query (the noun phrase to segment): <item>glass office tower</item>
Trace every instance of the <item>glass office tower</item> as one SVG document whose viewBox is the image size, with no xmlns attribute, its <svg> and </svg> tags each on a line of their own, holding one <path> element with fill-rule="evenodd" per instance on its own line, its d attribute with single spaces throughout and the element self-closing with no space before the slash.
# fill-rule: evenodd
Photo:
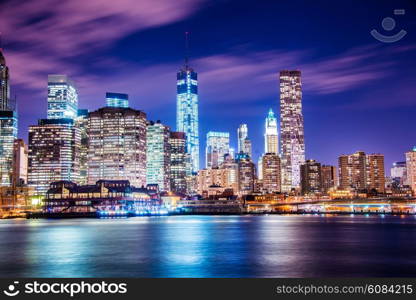
<svg viewBox="0 0 416 300">
<path fill-rule="evenodd" d="M 106 95 L 106 103 L 107 107 L 117 107 L 128 108 L 129 106 L 128 94 L 117 93 L 107 92 Z"/>
<path fill-rule="evenodd" d="M 170 191 L 170 148 L 169 143 L 170 133 L 170 129 L 159 121 L 155 122 L 150 122 L 147 126 L 146 144 L 147 152 L 146 177 L 146 184 L 158 184 L 159 190 L 162 191 Z"/>
<path fill-rule="evenodd" d="M 78 93 L 76 88 L 73 82 L 65 75 L 48 75 L 48 96 L 47 119 L 59 119 L 63 118 L 70 119 L 74 120 L 77 116 L 78 108 Z"/>
</svg>

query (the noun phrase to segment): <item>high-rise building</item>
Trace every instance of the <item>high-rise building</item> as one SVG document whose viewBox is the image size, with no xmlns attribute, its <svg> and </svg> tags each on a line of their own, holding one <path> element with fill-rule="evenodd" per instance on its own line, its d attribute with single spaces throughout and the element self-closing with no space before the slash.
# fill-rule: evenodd
<svg viewBox="0 0 416 300">
<path fill-rule="evenodd" d="M 206 168 L 214 168 L 219 166 L 224 160 L 224 155 L 229 153 L 229 132 L 215 132 L 211 131 L 207 133 L 206 148 Z"/>
<path fill-rule="evenodd" d="M 416 194 L 416 146 L 410 151 L 406 152 L 405 157 L 406 155 L 407 178 L 407 182 L 410 186 L 414 193 Z"/>
<path fill-rule="evenodd" d="M 289 191 L 293 188 L 298 188 L 300 185 L 300 167 L 305 161 L 304 125 L 302 110 L 302 99 L 301 76 L 301 72 L 284 70 L 280 72 L 280 133 L 281 140 L 280 147 L 282 170 L 282 191 Z"/>
<path fill-rule="evenodd" d="M 366 176 L 366 157 L 365 152 L 359 151 L 355 153 L 350 155 L 341 155 L 339 158 L 339 184 L 340 188 L 344 190 L 351 188 L 357 190 L 362 190 L 366 188 L 367 179 Z"/>
<path fill-rule="evenodd" d="M 334 188 L 338 185 L 338 180 L 337 171 L 335 166 L 327 165 L 323 165 L 322 164 L 321 169 L 322 190 L 325 194 L 329 189 Z"/>
<path fill-rule="evenodd" d="M 6 62 L 2 49 L 0 47 L 0 186 L 11 186 L 12 182 L 13 164 L 13 150 L 14 140 L 17 138 L 18 122 L 17 114 L 11 102 L 10 95 L 9 69 Z"/>
<path fill-rule="evenodd" d="M 13 186 L 21 186 L 27 184 L 28 178 L 28 147 L 26 143 L 25 143 L 23 139 L 17 139 L 14 141 L 13 160 L 13 173 L 12 171 L 13 176 L 12 180 Z"/>
<path fill-rule="evenodd" d="M 10 86 L 9 69 L 7 65 L 6 66 L 6 61 L 1 48 L 0 49 L 0 111 L 6 111 L 11 110 L 11 108 L 9 104 L 10 98 Z"/>
<path fill-rule="evenodd" d="M 244 152 L 242 153 L 245 153 L 251 157 L 252 157 L 252 144 L 250 139 L 246 138 L 243 143 L 244 147 L 243 146 Z"/>
<path fill-rule="evenodd" d="M 366 156 L 367 170 L 367 189 L 371 190 L 374 189 L 380 193 L 385 193 L 385 180 L 384 159 L 384 155 L 380 154 L 370 154 Z"/>
<path fill-rule="evenodd" d="M 12 182 L 13 162 L 13 154 L 14 142 L 17 137 L 17 126 L 18 121 L 16 112 L 12 110 L 5 110 L 0 112 L 0 186 L 11 186 Z"/>
<path fill-rule="evenodd" d="M 319 193 L 322 191 L 321 165 L 321 164 L 313 160 L 306 160 L 304 164 L 302 165 L 300 170 L 301 172 L 301 191 L 303 195 L 310 194 L 310 193 L 314 194 Z"/>
<path fill-rule="evenodd" d="M 119 93 L 107 92 L 106 95 L 106 103 L 107 107 L 113 107 L 128 108 L 129 106 L 128 94 Z"/>
<path fill-rule="evenodd" d="M 185 194 L 186 192 L 186 162 L 187 158 L 186 147 L 186 138 L 185 133 L 181 132 L 171 132 L 169 140 L 170 154 L 170 187 L 172 191 Z"/>
<path fill-rule="evenodd" d="M 75 126 L 79 128 L 81 138 L 79 154 L 79 178 L 78 183 L 81 185 L 87 185 L 87 177 L 88 171 L 87 173 L 88 151 L 88 109 L 78 109 L 77 117 L 75 120 Z"/>
<path fill-rule="evenodd" d="M 401 185 L 407 185 L 407 172 L 406 161 L 401 161 L 399 162 L 394 162 L 393 165 L 390 170 L 390 175 L 392 179 L 396 182 Z"/>
<path fill-rule="evenodd" d="M 262 189 L 268 193 L 281 192 L 281 170 L 280 157 L 275 153 L 267 153 L 262 156 L 261 164 L 262 164 L 261 170 L 262 174 L 261 179 L 262 177 Z"/>
<path fill-rule="evenodd" d="M 187 151 L 190 155 L 192 169 L 191 171 L 195 173 L 199 170 L 199 131 L 198 102 L 198 84 L 197 73 L 188 65 L 188 58 L 186 55 L 185 64 L 181 70 L 177 74 L 177 108 L 176 131 L 185 133 L 186 137 Z M 189 38 L 187 34 L 185 38 Z"/>
<path fill-rule="evenodd" d="M 28 167 L 28 185 L 32 187 L 37 195 L 44 195 L 49 188 L 51 182 L 58 181 L 71 181 L 78 182 L 79 176 L 79 151 L 81 139 L 79 129 L 75 126 L 73 119 L 40 119 L 38 125 L 33 125 L 29 127 L 29 144 Z"/>
<path fill-rule="evenodd" d="M 150 122 L 147 127 L 147 153 L 146 176 L 146 184 L 157 184 L 160 191 L 170 191 L 170 147 L 169 143 L 170 133 L 170 128 L 164 125 L 159 121 L 154 122 Z"/>
<path fill-rule="evenodd" d="M 88 168 L 88 184 L 94 184 L 99 180 L 128 180 L 133 186 L 140 187 L 146 185 L 146 129 L 147 123 L 146 114 L 141 111 L 128 108 L 105 107 L 89 113 L 88 128 L 87 132 L 89 141 L 87 166 Z"/>
<path fill-rule="evenodd" d="M 358 191 L 366 189 L 369 190 L 375 189 L 378 193 L 384 193 L 385 189 L 384 155 L 378 154 L 372 154 L 366 155 L 363 151 L 359 151 L 350 155 L 343 155 L 339 157 L 339 185 L 341 189 L 348 189 L 350 188 Z"/>
<path fill-rule="evenodd" d="M 265 123 L 264 144 L 265 152 L 263 153 L 269 153 L 278 154 L 278 135 L 277 120 L 271 107 L 266 118 Z"/>
<path fill-rule="evenodd" d="M 248 155 L 243 153 L 239 153 L 236 158 L 238 165 L 238 179 L 239 195 L 247 195 L 253 193 L 254 189 L 254 185 L 256 177 L 256 173 L 255 164 L 253 163 Z"/>
<path fill-rule="evenodd" d="M 47 119 L 60 119 L 64 118 L 73 120 L 77 117 L 78 107 L 78 93 L 73 81 L 69 79 L 66 75 L 48 75 L 48 96 Z"/>
<path fill-rule="evenodd" d="M 248 129 L 247 124 L 240 124 L 240 125 L 237 130 L 238 140 L 238 152 L 242 152 L 245 153 L 244 142 L 248 137 Z"/>
</svg>

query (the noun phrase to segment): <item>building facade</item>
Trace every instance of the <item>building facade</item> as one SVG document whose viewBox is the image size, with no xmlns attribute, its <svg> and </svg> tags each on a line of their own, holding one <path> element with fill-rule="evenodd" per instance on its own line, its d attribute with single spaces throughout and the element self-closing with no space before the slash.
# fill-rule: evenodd
<svg viewBox="0 0 416 300">
<path fill-rule="evenodd" d="M 374 189 L 380 193 L 384 193 L 385 189 L 384 155 L 378 154 L 372 154 L 366 155 L 363 151 L 359 151 L 350 155 L 343 155 L 339 157 L 339 186 L 342 190 L 351 189 L 358 191 L 367 189 L 368 190 Z"/>
<path fill-rule="evenodd" d="M 22 186 L 27 184 L 28 178 L 28 147 L 26 143 L 25 143 L 23 139 L 17 139 L 14 141 L 13 158 L 12 186 Z"/>
<path fill-rule="evenodd" d="M 18 124 L 17 113 L 12 110 L 5 110 L 0 112 L 0 186 L 11 186 L 12 182 L 13 172 L 13 156 L 14 142 L 17 137 L 18 128 Z"/>
<path fill-rule="evenodd" d="M 407 178 L 407 182 L 415 194 L 416 194 L 416 146 L 410 151 L 406 152 L 405 157 L 406 155 Z"/>
<path fill-rule="evenodd" d="M 322 165 L 321 168 L 322 189 L 322 190 L 325 194 L 326 193 L 331 189 L 337 188 L 338 182 L 337 170 L 335 166 L 327 165 Z"/>
<path fill-rule="evenodd" d="M 129 103 L 128 94 L 119 93 L 107 92 L 106 95 L 106 106 L 109 107 L 129 108 Z"/>
<path fill-rule="evenodd" d="M 176 131 L 185 133 L 186 137 L 187 151 L 190 155 L 191 165 L 190 163 L 191 170 L 187 173 L 196 173 L 199 169 L 199 128 L 198 105 L 198 84 L 197 73 L 186 64 L 177 74 L 177 108 Z"/>
<path fill-rule="evenodd" d="M 9 69 L 6 63 L 6 61 L 2 50 L 0 47 L 0 111 L 6 111 L 10 110 L 9 102 L 10 100 L 10 86 Z"/>
<path fill-rule="evenodd" d="M 207 133 L 206 148 L 206 168 L 214 168 L 219 166 L 224 160 L 224 156 L 229 153 L 229 144 L 230 140 L 228 132 L 215 132 L 211 131 Z"/>
<path fill-rule="evenodd" d="M 44 195 L 48 189 L 51 182 L 65 180 L 78 182 L 79 178 L 79 152 L 81 140 L 79 129 L 75 126 L 73 119 L 40 119 L 38 125 L 29 126 L 28 181 L 28 185 L 33 188 L 36 195 Z"/>
<path fill-rule="evenodd" d="M 139 187 L 146 185 L 146 129 L 147 123 L 146 114 L 141 111 L 128 108 L 105 107 L 89 113 L 88 122 L 88 130 L 87 132 L 89 141 L 87 169 L 88 169 L 88 183 L 93 184 L 101 179 L 106 180 L 127 180 L 133 185 Z"/>
<path fill-rule="evenodd" d="M 170 132 L 169 142 L 170 162 L 170 189 L 174 192 L 179 193 L 186 194 L 186 162 L 187 158 L 186 147 L 186 138 L 185 133 L 181 132 Z"/>
<path fill-rule="evenodd" d="M 321 193 L 322 189 L 321 164 L 313 160 L 306 160 L 304 164 L 302 165 L 300 170 L 301 172 L 301 191 L 303 195 L 312 194 L 316 194 Z"/>
<path fill-rule="evenodd" d="M 170 129 L 159 121 L 156 122 L 150 122 L 147 127 L 147 156 L 146 179 L 147 184 L 157 184 L 160 191 L 170 191 L 170 146 L 169 142 L 170 136 Z"/>
<path fill-rule="evenodd" d="M 79 130 L 81 138 L 80 148 L 79 153 L 79 178 L 78 183 L 82 185 L 87 184 L 87 178 L 88 172 L 87 168 L 88 158 L 88 109 L 78 109 L 78 114 L 75 120 L 75 125 Z"/>
<path fill-rule="evenodd" d="M 302 96 L 301 71 L 291 71 L 285 70 L 280 72 L 280 124 L 281 138 L 280 149 L 282 168 L 282 191 L 289 191 L 293 188 L 298 188 L 300 185 L 300 167 L 305 161 L 304 125 L 302 110 Z"/>
<path fill-rule="evenodd" d="M 48 75 L 48 82 L 47 115 L 47 119 L 70 119 L 74 120 L 77 116 L 78 110 L 78 94 L 77 90 L 73 81 L 69 79 L 67 75 Z"/>
<path fill-rule="evenodd" d="M 384 159 L 384 155 L 380 154 L 370 154 L 366 156 L 367 170 L 367 189 L 371 190 L 375 189 L 378 193 L 385 193 L 385 180 Z"/>
<path fill-rule="evenodd" d="M 265 123 L 264 144 L 265 153 L 279 154 L 278 147 L 278 135 L 277 120 L 274 113 L 271 107 L 266 118 Z"/>
<path fill-rule="evenodd" d="M 255 164 L 251 161 L 250 157 L 246 154 L 239 153 L 236 158 L 238 165 L 238 179 L 239 195 L 245 195 L 252 194 L 254 190 L 254 186 L 256 177 L 256 171 Z"/>
<path fill-rule="evenodd" d="M 398 184 L 403 185 L 407 185 L 407 172 L 406 161 L 401 161 L 399 162 L 394 162 L 390 170 L 390 175 L 393 181 L 394 181 Z"/>
<path fill-rule="evenodd" d="M 261 169 L 262 173 L 262 190 L 268 193 L 281 193 L 281 168 L 280 157 L 275 153 L 267 153 L 262 156 L 262 165 Z"/>
<path fill-rule="evenodd" d="M 10 78 L 9 69 L 6 63 L 6 61 L 1 48 L 0 49 L 0 187 L 9 187 L 12 185 L 13 163 L 13 155 L 14 141 L 17 137 L 18 125 L 18 117 L 14 105 L 10 98 Z"/>
</svg>

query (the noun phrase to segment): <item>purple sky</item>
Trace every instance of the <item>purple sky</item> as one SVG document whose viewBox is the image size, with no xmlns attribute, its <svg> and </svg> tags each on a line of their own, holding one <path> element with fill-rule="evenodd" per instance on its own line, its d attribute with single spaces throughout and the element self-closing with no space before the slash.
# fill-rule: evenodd
<svg viewBox="0 0 416 300">
<path fill-rule="evenodd" d="M 80 108 L 95 109 L 104 105 L 105 91 L 129 93 L 131 106 L 145 111 L 152 120 L 160 119 L 175 129 L 175 74 L 182 64 L 184 51 L 183 32 L 191 30 L 191 64 L 199 75 L 202 157 L 206 132 L 210 130 L 229 131 L 233 139 L 232 143 L 236 148 L 236 130 L 240 123 L 247 122 L 256 160 L 263 150 L 263 123 L 269 107 L 278 113 L 278 72 L 282 69 L 298 69 L 302 71 L 306 146 L 307 158 L 313 158 L 325 163 L 335 164 L 339 154 L 361 150 L 386 154 L 386 168 L 394 161 L 405 159 L 403 153 L 416 144 L 415 122 L 416 104 L 416 79 L 415 7 L 411 1 L 397 1 L 374 6 L 377 1 L 332 4 L 318 1 L 313 6 L 306 1 L 255 1 L 223 1 L 167 0 L 70 1 L 40 0 L 36 1 L 5 1 L 1 6 L 0 28 L 3 37 L 6 59 L 11 71 L 12 95 L 17 95 L 19 110 L 19 136 L 27 139 L 27 127 L 46 117 L 46 89 L 47 74 L 66 74 L 72 77 L 79 89 Z M 405 8 L 407 14 L 396 22 L 409 32 L 403 40 L 393 44 L 383 44 L 373 39 L 368 32 L 373 28 L 380 28 L 382 17 L 391 16 L 393 8 Z"/>
</svg>

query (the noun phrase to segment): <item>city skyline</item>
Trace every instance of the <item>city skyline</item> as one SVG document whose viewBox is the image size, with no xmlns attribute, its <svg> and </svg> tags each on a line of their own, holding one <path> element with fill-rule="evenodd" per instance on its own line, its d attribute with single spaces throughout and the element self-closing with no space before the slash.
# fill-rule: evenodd
<svg viewBox="0 0 416 300">
<path fill-rule="evenodd" d="M 228 44 L 224 44 L 225 35 L 218 37 L 221 46 L 208 51 L 202 48 L 205 39 L 212 38 L 212 32 L 203 26 L 197 26 L 194 20 L 198 17 L 206 18 L 212 13 L 211 8 L 201 7 L 189 9 L 185 1 L 179 14 L 168 20 L 158 20 L 157 29 L 131 27 L 131 31 L 118 32 L 120 37 L 108 36 L 106 42 L 111 50 L 96 49 L 92 52 L 79 54 L 79 59 L 61 62 L 63 58 L 69 55 L 66 48 L 41 59 L 42 67 L 25 63 L 25 59 L 35 55 L 37 51 L 29 47 L 23 49 L 18 43 L 19 37 L 11 37 L 10 32 L 21 24 L 10 21 L 3 31 L 5 54 L 11 69 L 12 97 L 17 94 L 19 106 L 19 136 L 27 141 L 27 125 L 35 125 L 45 112 L 47 74 L 68 74 L 79 87 L 79 107 L 94 110 L 102 106 L 107 90 L 130 94 L 131 107 L 145 111 L 151 119 L 160 119 L 171 128 L 175 128 L 175 74 L 182 63 L 184 54 L 183 32 L 190 28 L 192 32 L 190 63 L 198 72 L 200 93 L 200 167 L 204 165 L 204 138 L 208 131 L 226 131 L 231 133 L 230 139 L 232 148 L 237 148 L 236 128 L 242 123 L 247 123 L 252 141 L 254 161 L 262 154 L 262 118 L 270 107 L 278 113 L 278 72 L 282 69 L 298 69 L 302 71 L 305 126 L 306 159 L 315 159 L 322 163 L 336 165 L 338 155 L 362 150 L 368 153 L 383 153 L 386 158 L 386 169 L 395 161 L 403 161 L 405 152 L 412 148 L 415 140 L 415 132 L 403 130 L 412 126 L 411 119 L 413 108 L 410 101 L 415 98 L 411 88 L 411 73 L 399 67 L 405 64 L 410 71 L 413 64 L 411 57 L 415 48 L 414 41 L 410 36 L 395 45 L 382 45 L 373 40 L 366 30 L 379 24 L 382 16 L 371 12 L 371 22 L 362 18 L 359 12 L 352 13 L 358 18 L 357 38 L 342 42 L 331 51 L 327 40 L 321 36 L 318 40 L 324 42 L 319 56 L 311 46 L 312 41 L 305 42 L 286 36 L 289 45 L 285 48 L 276 43 L 276 39 L 264 34 L 254 35 L 250 31 L 240 36 L 242 40 L 257 42 L 263 46 L 256 48 L 234 40 Z M 173 49 L 162 56 L 159 50 L 147 57 L 141 50 L 139 57 L 126 54 L 121 45 L 125 43 L 135 46 L 139 38 L 149 39 L 147 32 L 157 31 L 152 43 L 158 50 L 161 40 L 168 30 Z M 93 61 L 93 68 L 97 69 L 118 65 L 121 83 L 111 83 L 94 73 L 87 73 L 90 77 L 80 74 L 81 62 L 89 56 L 95 56 L 98 61 Z M 258 86 L 258 96 L 239 88 L 247 84 L 247 78 L 240 74 L 238 65 L 247 72 Z M 131 60 L 140 63 L 145 57 L 149 62 L 143 71 L 136 68 L 134 73 L 125 61 Z M 236 22 L 247 13 L 247 4 L 237 10 Z M 157 70 L 161 71 L 159 77 L 148 76 L 152 84 L 142 74 L 157 74 Z M 404 17 L 406 29 L 410 30 L 414 24 Z M 394 104 L 387 100 L 396 93 L 400 95 Z M 306 20 L 310 21 L 318 14 L 313 10 Z M 264 82 L 253 76 L 254 71 L 264 77 Z M 218 111 L 218 101 L 224 102 L 224 109 Z M 341 28 L 340 35 L 353 36 L 344 33 L 350 29 Z M 400 83 L 393 78 L 400 69 Z M 73 49 L 75 41 L 68 41 L 67 47 Z M 135 85 L 126 77 L 134 74 Z M 34 77 L 32 70 L 35 66 L 40 69 Z M 277 35 L 282 33 L 282 28 L 274 27 Z M 131 35 L 129 42 L 118 40 Z M 393 65 L 388 57 L 393 55 L 396 60 Z M 383 7 L 386 15 L 392 12 L 387 7 Z M 306 33 L 296 26 L 293 31 Z M 267 3 L 268 8 L 278 8 L 271 3 Z M 403 0 L 403 7 L 408 8 L 407 2 Z M 278 4 L 285 8 L 291 4 Z M 221 121 L 214 123 L 214 116 Z M 324 27 L 316 26 L 311 31 Z M 376 63 L 376 59 L 386 63 Z M 232 93 L 224 93 L 226 88 Z M 41 8 L 36 14 L 42 14 Z M 71 30 L 65 27 L 61 31 Z M 22 75 L 27 71 L 28 77 Z"/>
</svg>

